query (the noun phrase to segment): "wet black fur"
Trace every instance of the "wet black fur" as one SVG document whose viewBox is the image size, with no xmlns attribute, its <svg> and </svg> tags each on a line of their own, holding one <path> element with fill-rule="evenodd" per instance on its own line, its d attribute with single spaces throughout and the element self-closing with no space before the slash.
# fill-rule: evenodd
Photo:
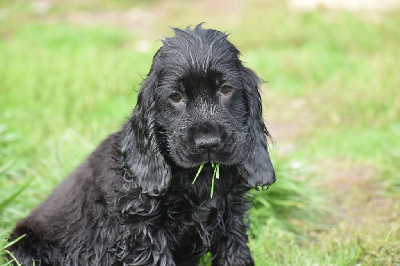
<svg viewBox="0 0 400 266">
<path fill-rule="evenodd" d="M 162 41 L 163 45 L 155 55 L 151 69 L 140 90 L 137 107 L 130 118 L 119 131 L 106 138 L 88 158 L 56 188 L 50 196 L 27 217 L 19 222 L 10 237 L 10 241 L 24 234 L 24 238 L 8 248 L 23 265 L 31 265 L 33 259 L 37 265 L 196 265 L 203 254 L 211 250 L 213 265 L 253 265 L 253 260 L 248 247 L 246 231 L 248 224 L 244 223 L 248 209 L 245 195 L 250 188 L 270 185 L 276 180 L 267 149 L 267 132 L 262 118 L 258 77 L 241 63 L 238 50 L 227 40 L 227 35 L 215 30 L 203 29 L 199 25 L 193 29 L 174 29 L 175 36 Z M 215 181 L 214 197 L 210 198 L 212 168 L 209 162 L 220 163 L 220 179 Z M 199 149 L 198 143 L 209 143 L 211 140 L 217 143 L 207 151 Z M 232 87 L 230 95 L 223 95 L 220 90 L 223 85 Z M 178 91 L 183 96 L 182 101 L 174 101 L 169 97 Z M 192 183 L 200 164 L 206 164 L 196 182 Z"/>
</svg>

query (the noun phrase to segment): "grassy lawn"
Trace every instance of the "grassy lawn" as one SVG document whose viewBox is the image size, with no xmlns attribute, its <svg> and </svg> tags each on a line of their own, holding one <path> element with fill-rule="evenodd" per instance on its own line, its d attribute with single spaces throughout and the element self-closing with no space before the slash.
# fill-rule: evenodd
<svg viewBox="0 0 400 266">
<path fill-rule="evenodd" d="M 242 52 L 242 60 L 267 82 L 263 88 L 265 119 L 275 141 L 271 151 L 272 160 L 276 168 L 278 181 L 266 191 L 258 192 L 251 212 L 250 245 L 257 265 L 400 265 L 400 71 L 400 12 L 354 14 L 341 11 L 320 11 L 297 13 L 271 1 L 234 1 L 225 9 L 217 4 L 209 11 L 210 1 L 85 1 L 53 1 L 52 5 L 41 9 L 28 0 L 0 1 L 0 251 L 7 245 L 6 238 L 17 221 L 26 215 L 45 198 L 58 183 L 85 158 L 104 137 L 117 130 L 129 115 L 136 102 L 136 95 L 143 77 L 149 70 L 153 54 L 162 43 L 154 40 L 173 34 L 168 26 L 184 27 L 206 21 L 205 26 L 232 33 L 229 38 Z"/>
</svg>

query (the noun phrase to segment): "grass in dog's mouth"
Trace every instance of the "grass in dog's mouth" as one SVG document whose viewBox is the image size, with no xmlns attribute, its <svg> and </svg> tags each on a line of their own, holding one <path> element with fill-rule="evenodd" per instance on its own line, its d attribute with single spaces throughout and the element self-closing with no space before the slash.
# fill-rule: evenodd
<svg viewBox="0 0 400 266">
<path fill-rule="evenodd" d="M 214 189 L 214 184 L 215 178 L 218 179 L 219 179 L 219 167 L 220 165 L 216 163 L 217 164 L 211 163 L 211 165 L 214 169 L 213 175 L 212 178 L 211 192 L 210 196 L 212 199 L 213 195 Z M 205 164 L 201 164 L 193 181 L 192 184 L 194 184 L 203 168 Z"/>
</svg>

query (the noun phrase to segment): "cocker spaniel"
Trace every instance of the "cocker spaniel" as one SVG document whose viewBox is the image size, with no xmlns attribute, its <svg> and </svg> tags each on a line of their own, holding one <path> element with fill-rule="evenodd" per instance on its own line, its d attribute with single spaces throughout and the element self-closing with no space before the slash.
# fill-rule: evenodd
<svg viewBox="0 0 400 266">
<path fill-rule="evenodd" d="M 197 265 L 201 256 L 210 250 L 213 265 L 254 265 L 248 245 L 247 228 L 248 199 L 245 194 L 252 188 L 270 186 L 276 179 L 267 148 L 267 138 L 269 134 L 262 119 L 259 86 L 260 80 L 254 72 L 244 66 L 239 58 L 239 51 L 227 39 L 227 35 L 216 30 L 202 28 L 200 24 L 193 29 L 189 27 L 185 30 L 174 28 L 175 36 L 162 39 L 163 45 L 154 56 L 151 69 L 140 89 L 137 105 L 129 119 L 118 132 L 112 134 L 103 141 L 90 156 L 55 189 L 50 196 L 27 217 L 19 222 L 10 237 L 10 241 L 24 235 L 26 236 L 8 248 L 23 265 L 68 265 Z M 213 179 L 218 165 L 219 179 Z M 201 165 L 203 167 L 194 183 L 193 181 Z"/>
</svg>

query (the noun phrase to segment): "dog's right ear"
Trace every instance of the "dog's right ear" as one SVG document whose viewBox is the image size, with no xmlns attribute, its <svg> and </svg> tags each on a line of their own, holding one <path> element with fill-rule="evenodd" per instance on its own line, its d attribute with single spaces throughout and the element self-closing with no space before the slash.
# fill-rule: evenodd
<svg viewBox="0 0 400 266">
<path fill-rule="evenodd" d="M 127 179 L 132 179 L 133 185 L 141 188 L 142 193 L 146 193 L 150 195 L 155 196 L 162 194 L 169 185 L 171 177 L 170 167 L 166 162 L 160 150 L 156 137 L 156 130 L 155 115 L 156 105 L 154 93 L 158 83 L 157 73 L 152 69 L 143 84 L 139 93 L 138 98 L 137 106 L 128 122 L 123 127 L 122 154 L 124 158 L 124 168 L 128 175 Z"/>
</svg>

